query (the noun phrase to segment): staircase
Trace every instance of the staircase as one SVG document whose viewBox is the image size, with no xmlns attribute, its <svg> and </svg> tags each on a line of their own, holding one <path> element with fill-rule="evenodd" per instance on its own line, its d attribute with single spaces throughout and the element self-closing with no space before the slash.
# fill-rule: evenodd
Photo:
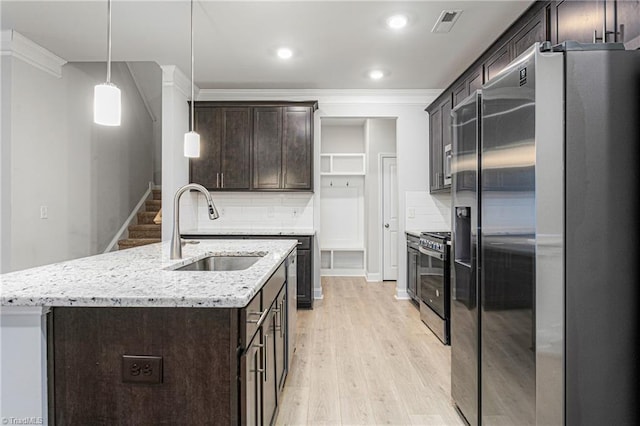
<svg viewBox="0 0 640 426">
<path fill-rule="evenodd" d="M 161 208 L 161 190 L 155 189 L 151 191 L 153 199 L 145 201 L 145 211 L 137 212 L 137 224 L 128 226 L 128 238 L 117 241 L 120 250 L 149 244 L 156 243 L 161 241 L 161 223 L 154 223 L 154 219 L 157 215 Z"/>
</svg>

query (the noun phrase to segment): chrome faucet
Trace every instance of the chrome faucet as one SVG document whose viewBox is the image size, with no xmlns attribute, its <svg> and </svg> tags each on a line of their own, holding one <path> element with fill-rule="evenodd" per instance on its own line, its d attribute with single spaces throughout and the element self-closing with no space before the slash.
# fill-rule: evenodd
<svg viewBox="0 0 640 426">
<path fill-rule="evenodd" d="M 193 184 L 188 184 L 178 189 L 174 197 L 174 206 L 173 229 L 170 253 L 170 259 L 182 259 L 182 242 L 179 229 L 179 202 L 183 193 L 189 190 L 199 190 L 205 197 L 207 202 L 209 218 L 212 220 L 219 218 L 218 212 L 214 204 L 211 196 L 208 190 L 201 185 L 191 183 Z"/>
</svg>

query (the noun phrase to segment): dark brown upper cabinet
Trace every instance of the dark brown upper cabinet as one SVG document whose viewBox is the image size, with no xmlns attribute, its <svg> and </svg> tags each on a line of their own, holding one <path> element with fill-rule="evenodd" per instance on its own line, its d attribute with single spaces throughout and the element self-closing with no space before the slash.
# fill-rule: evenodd
<svg viewBox="0 0 640 426">
<path fill-rule="evenodd" d="M 607 42 L 624 42 L 628 48 L 636 49 L 640 47 L 640 0 L 557 0 L 555 1 L 536 1 L 464 71 L 425 110 L 429 113 L 430 133 L 430 181 L 429 185 L 431 192 L 436 192 L 450 190 L 443 180 L 444 149 L 451 134 L 445 127 L 450 126 L 450 119 L 443 116 L 449 113 L 442 108 L 447 102 L 454 107 L 467 96 L 494 77 L 516 58 L 537 42 L 550 41 L 555 44 L 570 40 L 586 43 L 598 42 L 602 42 L 603 32 Z"/>
<path fill-rule="evenodd" d="M 282 107 L 257 107 L 253 109 L 253 126 L 254 130 L 253 145 L 253 181 L 252 188 L 259 189 L 278 189 L 282 188 Z"/>
<path fill-rule="evenodd" d="M 286 106 L 282 107 L 254 107 L 253 172 L 253 189 L 266 190 L 309 191 L 313 189 L 312 181 L 313 161 L 313 108 L 309 106 Z"/>
<path fill-rule="evenodd" d="M 223 190 L 234 191 L 313 191 L 313 115 L 318 106 L 316 101 L 308 102 L 195 102 L 195 126 L 201 137 L 201 157 L 190 161 L 190 181 L 201 184 L 213 191 Z"/>
<path fill-rule="evenodd" d="M 445 171 L 447 148 L 452 142 L 451 126 L 452 92 L 449 92 L 449 96 L 445 96 L 435 109 L 429 111 L 430 129 L 430 185 L 430 192 L 449 191 L 451 185 L 446 180 Z"/>
<path fill-rule="evenodd" d="M 603 26 L 603 15 L 604 3 L 601 1 L 581 1 L 566 0 L 560 1 L 552 2 L 552 15 L 555 37 L 551 41 L 555 43 L 561 43 L 568 40 L 576 41 L 584 43 L 594 43 L 594 36 L 602 38 Z"/>
<path fill-rule="evenodd" d="M 436 192 L 443 189 L 443 163 L 442 158 L 443 154 L 442 135 L 442 122 L 441 109 L 439 106 L 429 113 L 430 147 L 429 151 L 430 155 L 430 192 Z"/>
<path fill-rule="evenodd" d="M 489 81 L 493 78 L 509 64 L 512 59 L 510 44 L 506 44 L 492 54 L 485 63 L 484 67 L 485 75 L 485 81 Z"/>
<path fill-rule="evenodd" d="M 312 189 L 313 153 L 312 148 L 313 144 L 308 142 L 313 139 L 313 115 L 309 107 L 285 107 L 283 113 L 283 143 L 282 147 L 283 155 L 283 188 L 290 190 L 305 190 Z"/>
<path fill-rule="evenodd" d="M 250 112 L 248 108 L 238 107 L 221 108 L 199 107 L 194 110 L 195 114 L 195 130 L 201 135 L 201 157 L 190 159 L 190 181 L 201 184 L 210 190 L 249 190 L 249 173 L 251 122 Z"/>
</svg>

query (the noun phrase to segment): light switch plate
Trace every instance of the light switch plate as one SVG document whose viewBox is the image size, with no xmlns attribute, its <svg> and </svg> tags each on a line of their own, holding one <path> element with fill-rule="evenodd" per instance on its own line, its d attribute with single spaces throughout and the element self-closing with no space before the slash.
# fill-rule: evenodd
<svg viewBox="0 0 640 426">
<path fill-rule="evenodd" d="M 40 206 L 40 219 L 48 219 L 48 207 L 46 206 Z"/>
<path fill-rule="evenodd" d="M 415 209 L 413 208 L 409 208 L 408 211 L 408 218 L 412 218 L 411 219 L 415 218 Z"/>
</svg>

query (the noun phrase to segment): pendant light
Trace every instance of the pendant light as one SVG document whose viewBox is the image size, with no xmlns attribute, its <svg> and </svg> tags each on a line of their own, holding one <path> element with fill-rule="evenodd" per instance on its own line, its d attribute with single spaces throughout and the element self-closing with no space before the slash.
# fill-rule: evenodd
<svg viewBox="0 0 640 426">
<path fill-rule="evenodd" d="M 191 92 L 190 115 L 190 121 L 189 132 L 185 133 L 184 138 L 184 156 L 186 157 L 195 158 L 200 156 L 200 136 L 194 129 L 194 104 L 195 100 L 194 93 L 194 44 L 193 37 L 194 33 L 193 18 L 193 0 L 191 0 L 191 52 Z"/>
<path fill-rule="evenodd" d="M 107 44 L 107 75 L 106 82 L 95 86 L 94 91 L 94 123 L 109 126 L 119 126 L 121 123 L 121 90 L 111 82 L 111 0 L 107 0 L 108 4 Z"/>
</svg>

